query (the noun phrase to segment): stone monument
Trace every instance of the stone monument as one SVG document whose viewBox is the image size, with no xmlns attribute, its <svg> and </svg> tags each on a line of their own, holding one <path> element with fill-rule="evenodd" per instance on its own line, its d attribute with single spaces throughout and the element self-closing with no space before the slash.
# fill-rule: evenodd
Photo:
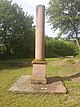
<svg viewBox="0 0 80 107">
<path fill-rule="evenodd" d="M 36 27 L 35 42 L 35 58 L 32 62 L 33 66 L 33 69 L 32 76 L 28 75 L 24 75 L 20 77 L 19 78 L 16 83 L 14 83 L 12 87 L 9 90 L 9 91 L 23 93 L 40 93 L 38 92 L 43 93 L 66 93 L 67 91 L 62 82 L 60 79 L 55 79 L 55 77 L 52 78 L 52 77 L 46 77 L 46 64 L 47 64 L 44 58 L 44 43 L 45 27 L 45 6 L 43 5 L 40 5 L 36 6 Z M 51 80 L 49 79 L 51 78 Z"/>
<path fill-rule="evenodd" d="M 32 61 L 33 65 L 33 73 L 31 82 L 33 83 L 37 83 L 42 84 L 40 83 L 45 84 L 47 83 L 46 78 L 45 72 L 46 70 L 46 62 L 44 58 L 44 43 L 45 29 L 45 6 L 43 5 L 38 5 L 36 8 L 36 27 L 35 42 L 35 59 Z"/>
</svg>

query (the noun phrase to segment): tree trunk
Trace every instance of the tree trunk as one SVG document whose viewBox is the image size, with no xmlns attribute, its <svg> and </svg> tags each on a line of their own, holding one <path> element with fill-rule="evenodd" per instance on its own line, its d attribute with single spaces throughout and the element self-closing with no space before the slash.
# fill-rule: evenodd
<svg viewBox="0 0 80 107">
<path fill-rule="evenodd" d="M 80 52 L 80 46 L 79 39 L 77 33 L 76 34 L 76 42 L 79 50 Z"/>
</svg>

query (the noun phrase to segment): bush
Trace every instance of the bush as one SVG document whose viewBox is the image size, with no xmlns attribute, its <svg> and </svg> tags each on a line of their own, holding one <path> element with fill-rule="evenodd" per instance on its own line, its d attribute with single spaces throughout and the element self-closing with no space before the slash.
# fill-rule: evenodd
<svg viewBox="0 0 80 107">
<path fill-rule="evenodd" d="M 56 40 L 52 38 L 48 37 L 46 37 L 45 40 L 45 57 L 58 57 L 71 56 L 75 56 L 76 55 L 78 50 L 76 45 L 72 42 L 67 42 L 63 40 Z"/>
<path fill-rule="evenodd" d="M 80 58 L 80 51 L 79 51 L 76 57 L 76 58 Z"/>
</svg>

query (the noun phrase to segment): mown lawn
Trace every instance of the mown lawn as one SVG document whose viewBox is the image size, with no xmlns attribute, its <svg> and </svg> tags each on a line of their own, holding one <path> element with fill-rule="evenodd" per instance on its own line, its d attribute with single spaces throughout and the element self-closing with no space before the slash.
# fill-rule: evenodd
<svg viewBox="0 0 80 107">
<path fill-rule="evenodd" d="M 68 93 L 66 94 L 29 94 L 21 94 L 9 92 L 9 89 L 18 78 L 19 77 L 22 75 L 31 75 L 32 73 L 32 67 L 30 63 L 31 62 L 31 58 L 30 60 L 25 59 L 21 60 L 8 60 L 0 61 L 0 107 L 80 107 L 80 59 L 76 58 L 54 58 L 50 59 L 51 58 L 47 59 L 47 76 L 52 76 L 50 77 L 57 76 L 59 78 L 61 78 L 64 84 L 68 90 Z"/>
</svg>

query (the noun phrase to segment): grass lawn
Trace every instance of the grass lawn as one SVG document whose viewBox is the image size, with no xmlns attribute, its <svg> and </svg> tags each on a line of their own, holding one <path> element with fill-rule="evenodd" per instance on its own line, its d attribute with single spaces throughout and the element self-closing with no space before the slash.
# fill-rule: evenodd
<svg viewBox="0 0 80 107">
<path fill-rule="evenodd" d="M 21 60 L 8 60 L 0 61 L 0 107 L 80 107 L 80 59 L 76 58 L 51 58 L 47 59 L 47 76 L 52 76 L 50 77 L 57 76 L 62 79 L 62 80 L 64 84 L 68 90 L 68 93 L 66 94 L 23 94 L 13 93 L 8 91 L 9 89 L 18 78 L 19 77 L 22 75 L 31 75 L 32 73 L 32 67 L 30 63 L 31 62 L 31 58 L 30 60 L 25 59 Z"/>
</svg>

